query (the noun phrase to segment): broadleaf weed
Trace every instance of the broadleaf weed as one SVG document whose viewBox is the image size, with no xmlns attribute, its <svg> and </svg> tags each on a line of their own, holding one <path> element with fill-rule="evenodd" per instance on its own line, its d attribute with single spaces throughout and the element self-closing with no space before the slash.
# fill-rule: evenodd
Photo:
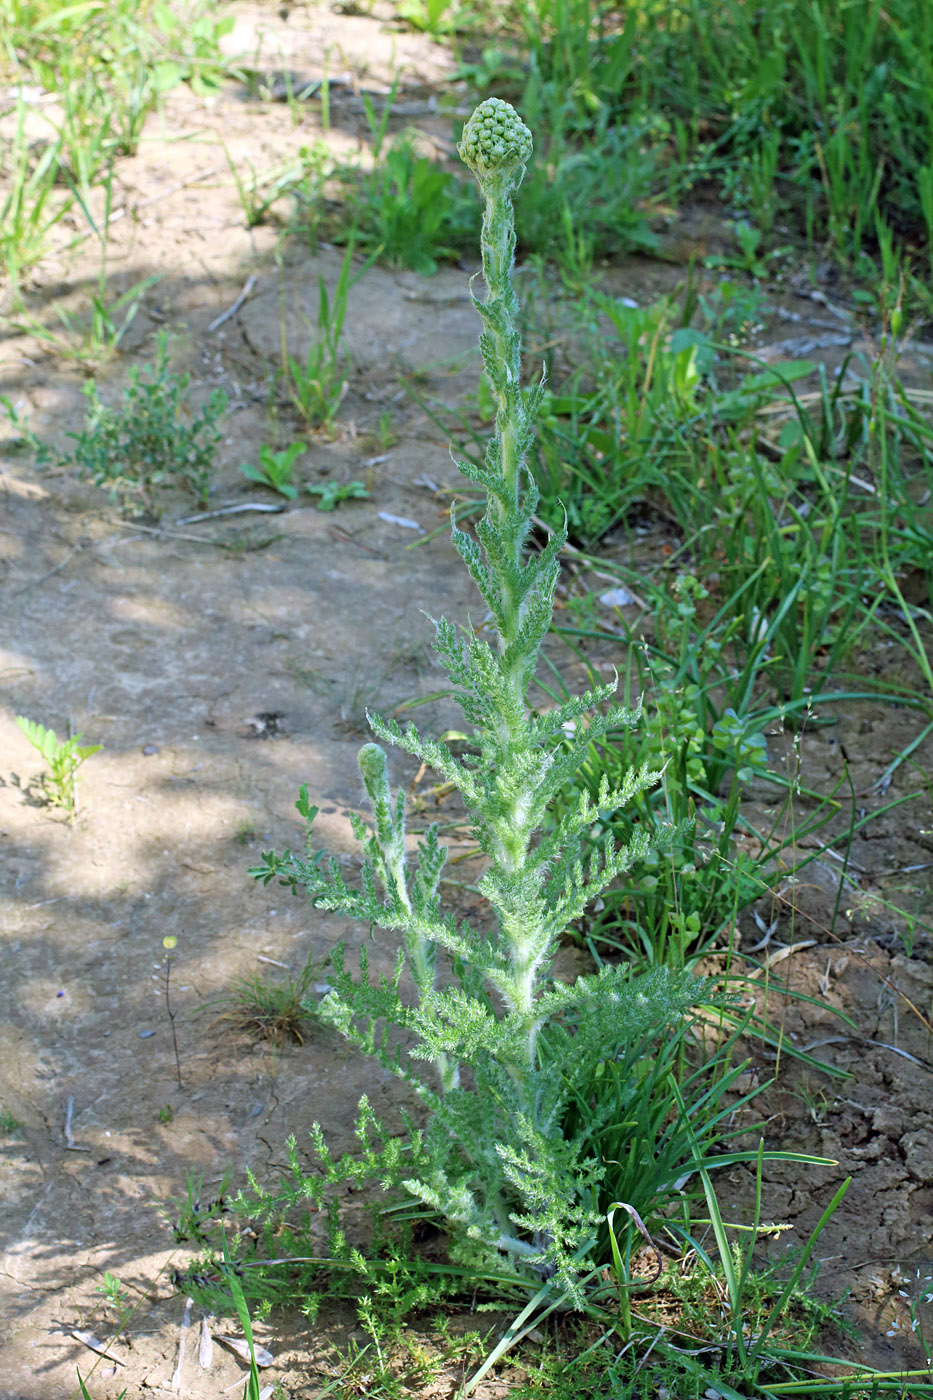
<svg viewBox="0 0 933 1400">
<path fill-rule="evenodd" d="M 292 474 L 296 460 L 306 449 L 305 444 L 296 441 L 284 449 L 277 451 L 266 443 L 260 448 L 258 465 L 248 464 L 242 465 L 240 470 L 249 480 L 264 486 L 293 501 L 297 497 L 298 489 L 292 482 Z"/>
<path fill-rule="evenodd" d="M 193 413 L 188 402 L 189 375 L 169 372 L 168 335 L 158 333 L 156 364 L 141 369 L 134 365 L 119 408 L 104 404 L 95 380 L 84 386 L 91 407 L 81 431 L 66 434 L 74 443 L 70 454 L 62 455 L 59 460 L 106 489 L 131 513 L 157 513 L 156 488 L 181 487 L 191 491 L 202 505 L 207 503 L 216 450 L 222 437 L 219 423 L 228 402 L 224 391 L 216 388 L 198 413 Z"/>
<path fill-rule="evenodd" d="M 332 482 L 307 484 L 306 491 L 317 498 L 317 507 L 320 512 L 331 512 L 343 501 L 368 498 L 370 494 L 364 483 L 357 480 L 352 480 L 344 483 Z"/>
<path fill-rule="evenodd" d="M 16 723 L 29 741 L 45 761 L 47 768 L 43 783 L 48 801 L 51 805 L 62 808 L 73 822 L 77 814 L 76 779 L 77 771 L 86 760 L 101 751 L 102 745 L 81 745 L 79 734 L 63 740 L 53 731 L 23 716 L 17 716 Z"/>
<path fill-rule="evenodd" d="M 129 1295 L 118 1277 L 106 1270 L 102 1283 L 97 1288 L 97 1293 L 101 1295 L 112 1310 L 119 1325 L 119 1331 L 129 1336 L 127 1328 L 132 1319 L 135 1310 Z"/>
</svg>

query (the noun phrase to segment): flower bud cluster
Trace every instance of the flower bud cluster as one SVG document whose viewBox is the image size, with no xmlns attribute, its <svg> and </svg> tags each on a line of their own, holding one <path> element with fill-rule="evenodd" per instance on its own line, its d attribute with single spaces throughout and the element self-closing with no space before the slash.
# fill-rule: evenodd
<svg viewBox="0 0 933 1400">
<path fill-rule="evenodd" d="M 531 132 L 511 105 L 500 99 L 492 98 L 480 103 L 465 125 L 458 150 L 463 160 L 480 180 L 489 176 L 517 173 L 531 158 L 533 145 Z"/>
</svg>

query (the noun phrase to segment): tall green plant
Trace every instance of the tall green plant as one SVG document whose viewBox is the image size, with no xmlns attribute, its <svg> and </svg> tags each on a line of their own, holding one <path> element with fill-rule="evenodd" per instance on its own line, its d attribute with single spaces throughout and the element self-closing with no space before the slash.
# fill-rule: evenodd
<svg viewBox="0 0 933 1400">
<path fill-rule="evenodd" d="M 563 1136 L 569 1107 L 621 1042 L 650 1037 L 681 1016 L 702 992 L 692 975 L 659 968 L 634 981 L 623 967 L 606 967 L 569 985 L 551 980 L 553 959 L 561 933 L 618 875 L 646 856 L 651 839 L 639 831 L 623 846 L 609 839 L 598 855 L 584 862 L 581 842 L 602 811 L 622 808 L 658 778 L 646 765 L 580 799 L 542 834 L 546 815 L 601 735 L 638 719 L 638 712 L 609 705 L 616 683 L 603 684 L 544 713 L 531 713 L 527 697 L 551 620 L 563 531 L 538 555 L 524 547 L 539 497 L 525 462 L 543 386 L 521 387 L 517 301 L 511 283 L 515 241 L 512 200 L 532 151 L 531 134 L 509 104 L 492 98 L 480 105 L 465 127 L 459 150 L 485 197 L 481 256 L 487 296 L 474 302 L 483 324 L 480 349 L 496 405 L 495 432 L 482 463 L 460 462 L 463 476 L 486 493 L 486 510 L 473 538 L 453 524 L 453 540 L 490 613 L 489 638 L 437 621 L 435 647 L 472 731 L 472 750 L 459 759 L 443 744 L 374 714 L 368 718 L 375 735 L 426 762 L 460 791 L 488 866 L 480 885 L 491 915 L 480 927 L 442 912 L 438 884 L 447 854 L 434 825 L 424 834 L 412 869 L 405 832 L 403 795 L 390 792 L 385 750 L 374 742 L 360 749 L 359 766 L 372 810 L 372 823 L 352 822 L 364 854 L 360 887 L 349 886 L 337 861 L 314 849 L 311 828 L 316 812 L 303 788 L 298 808 L 309 824 L 308 855 L 266 853 L 254 876 L 308 891 L 314 905 L 401 935 L 394 973 L 373 979 L 363 954 L 358 978 L 345 967 L 342 946 L 333 955 L 332 989 L 319 1008 L 323 1018 L 415 1089 L 428 1113 L 426 1127 L 375 1155 L 371 1142 L 381 1130 L 364 1100 L 358 1131 L 371 1173 L 441 1213 L 453 1228 L 460 1257 L 491 1262 L 502 1253 L 529 1278 L 556 1276 L 571 1300 L 580 1302 L 579 1263 L 596 1237 L 599 1181 L 604 1170 L 581 1135 Z M 359 1179 L 360 1162 L 333 1163 L 317 1130 L 316 1140 L 330 1178 Z M 588 711 L 595 711 L 578 739 L 567 742 L 567 729 Z M 452 959 L 452 983 L 440 980 L 439 953 Z M 404 1055 L 395 1029 L 414 1042 Z M 415 995 L 402 997 L 406 969 Z"/>
</svg>

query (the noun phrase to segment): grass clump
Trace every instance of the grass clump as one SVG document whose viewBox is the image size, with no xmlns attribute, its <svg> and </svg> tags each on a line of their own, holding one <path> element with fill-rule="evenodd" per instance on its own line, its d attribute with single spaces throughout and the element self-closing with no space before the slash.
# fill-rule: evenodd
<svg viewBox="0 0 933 1400">
<path fill-rule="evenodd" d="M 331 431 L 338 409 L 348 387 L 351 364 L 350 354 L 343 342 L 343 332 L 347 311 L 347 301 L 350 291 L 371 264 L 369 260 L 353 274 L 352 268 L 353 242 L 352 237 L 342 261 L 337 283 L 331 296 L 322 276 L 318 275 L 318 306 L 316 326 L 309 334 L 308 348 L 304 357 L 291 354 L 288 347 L 283 303 L 281 330 L 281 368 L 276 377 L 276 386 L 282 390 L 292 409 L 309 428 Z"/>
<path fill-rule="evenodd" d="M 573 277 L 575 286 L 581 286 L 597 260 L 636 251 L 649 253 L 657 247 L 657 238 L 649 226 L 648 213 L 655 186 L 655 162 L 642 131 L 636 126 L 612 126 L 602 120 L 595 131 L 578 140 L 564 130 L 551 131 L 546 159 L 539 161 L 517 194 L 516 205 L 521 251 L 524 256 L 537 255 L 553 261 Z"/>
<path fill-rule="evenodd" d="M 232 15 L 217 15 L 213 6 L 194 0 L 180 9 L 157 0 L 117 0 L 112 4 L 61 4 L 54 0 L 0 0 L 0 74 L 16 90 L 17 132 L 0 162 L 0 265 L 10 297 L 20 301 L 23 280 L 48 249 L 53 234 L 70 210 L 80 208 L 98 233 L 92 213 L 98 184 L 112 182 L 114 161 L 137 150 L 146 119 L 167 92 L 184 82 L 201 94 L 215 93 L 228 70 L 219 42 L 234 28 Z M 27 102 L 23 88 L 35 88 L 56 98 L 51 114 Z"/>
<path fill-rule="evenodd" d="M 567 237 L 594 250 L 645 246 L 652 235 L 637 213 L 641 200 L 665 221 L 692 197 L 718 197 L 731 223 L 735 248 L 710 254 L 709 265 L 739 267 L 755 278 L 779 276 L 796 239 L 834 258 L 874 301 L 876 264 L 887 245 L 895 247 L 910 296 L 928 314 L 930 258 L 933 245 L 933 119 L 925 96 L 933 80 L 933 21 L 925 1 L 773 0 L 752 11 L 742 0 L 643 0 L 621 8 L 605 0 L 511 0 L 466 56 L 459 73 L 476 91 L 513 100 L 529 122 L 552 132 L 548 175 L 538 170 L 520 197 L 524 238 L 534 228 L 534 204 L 556 205 L 557 220 L 539 251 L 572 268 L 580 248 L 568 258 Z M 572 220 L 563 230 L 559 186 L 565 183 Z"/>
<path fill-rule="evenodd" d="M 290 1043 L 302 1045 L 313 1017 L 313 994 L 315 978 L 321 974 L 321 965 L 310 960 L 299 973 L 276 978 L 258 971 L 244 974 L 233 980 L 225 993 L 211 1003 L 212 1020 L 219 1030 L 278 1045 Z"/>
<path fill-rule="evenodd" d="M 2 1108 L 0 1111 L 0 1135 L 7 1137 L 12 1137 L 18 1135 L 21 1131 L 22 1125 L 9 1108 Z"/>
<path fill-rule="evenodd" d="M 341 214 L 341 226 L 353 228 L 353 236 L 363 248 L 374 250 L 385 264 L 409 268 L 423 275 L 432 275 L 442 261 L 455 261 L 475 240 L 477 225 L 474 203 L 467 195 L 461 182 L 450 172 L 416 150 L 413 135 L 399 137 L 383 150 L 381 140 L 374 147 L 374 165 L 366 172 L 345 168 L 336 172 L 342 187 L 346 212 Z"/>
<path fill-rule="evenodd" d="M 794 0 L 771 0 L 752 13 L 740 0 L 711 5 L 702 0 L 659 0 L 626 8 L 583 0 L 522 0 L 513 7 L 513 31 L 531 63 L 521 106 L 531 103 L 584 133 L 608 117 L 610 124 L 646 121 L 677 158 L 670 165 L 675 182 L 715 181 L 726 200 L 765 232 L 782 216 L 822 241 L 826 231 L 837 252 L 849 260 L 874 243 L 876 216 L 904 234 L 930 236 L 929 158 L 933 118 L 924 97 L 933 75 L 933 20 L 925 0 L 895 0 L 890 4 L 824 0 L 802 7 Z"/>
</svg>

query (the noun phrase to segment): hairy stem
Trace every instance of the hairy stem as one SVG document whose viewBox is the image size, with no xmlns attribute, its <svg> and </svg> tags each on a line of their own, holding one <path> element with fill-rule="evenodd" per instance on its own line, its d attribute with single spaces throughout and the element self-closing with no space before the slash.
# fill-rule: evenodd
<svg viewBox="0 0 933 1400">
<path fill-rule="evenodd" d="M 495 535 L 502 552 L 486 550 L 486 563 L 501 598 L 498 645 L 505 696 L 497 719 L 503 804 L 495 822 L 497 864 L 506 881 L 528 869 L 534 825 L 530 818 L 534 793 L 515 780 L 516 763 L 532 748 L 526 693 L 533 665 L 529 665 L 529 651 L 537 652 L 541 637 L 522 638 L 529 605 L 539 591 L 553 586 L 547 578 L 534 578 L 539 562 L 523 553 L 530 519 L 523 479 L 529 434 L 528 410 L 521 386 L 521 351 L 517 299 L 511 282 L 515 245 L 513 194 L 520 183 L 531 148 L 530 134 L 509 105 L 495 100 L 482 104 L 465 129 L 459 152 L 477 178 L 485 201 L 481 241 L 482 269 L 487 291 L 484 303 L 476 303 L 485 325 L 480 347 L 497 406 L 494 444 L 487 460 L 498 465 L 501 480 L 490 485 L 484 530 L 478 532 L 484 541 Z M 533 1017 L 534 996 L 541 962 L 541 931 L 527 926 L 521 910 L 499 908 L 500 920 L 510 945 L 511 984 L 504 992 L 509 1012 L 526 1020 L 525 1049 L 522 1066 L 510 1069 L 527 1111 L 534 1112 L 523 1083 L 535 1066 L 538 1023 Z"/>
</svg>

